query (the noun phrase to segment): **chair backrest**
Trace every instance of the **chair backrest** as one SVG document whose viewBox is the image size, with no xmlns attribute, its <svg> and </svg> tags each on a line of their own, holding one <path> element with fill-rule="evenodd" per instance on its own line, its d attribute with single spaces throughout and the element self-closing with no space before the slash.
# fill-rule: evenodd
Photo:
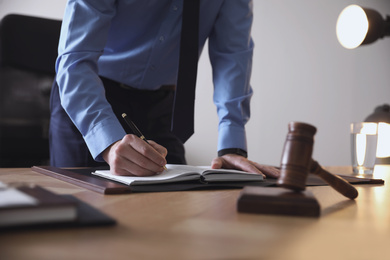
<svg viewBox="0 0 390 260">
<path fill-rule="evenodd" d="M 0 24 L 0 167 L 28 167 L 35 165 L 48 163 L 49 155 L 48 132 L 50 112 L 49 105 L 50 90 L 55 76 L 55 63 L 60 32 L 61 21 L 43 18 L 12 14 L 4 17 Z"/>
</svg>

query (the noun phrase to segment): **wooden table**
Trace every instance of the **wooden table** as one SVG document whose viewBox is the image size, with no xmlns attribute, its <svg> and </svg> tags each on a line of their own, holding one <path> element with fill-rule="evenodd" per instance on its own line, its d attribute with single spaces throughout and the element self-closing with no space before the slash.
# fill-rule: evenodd
<svg viewBox="0 0 390 260">
<path fill-rule="evenodd" d="M 310 187 L 321 205 L 321 218 L 315 218 L 244 214 L 236 212 L 236 203 L 240 190 L 200 191 L 149 193 L 118 195 L 102 195 L 26 169 L 0 169 L 0 181 L 5 182 L 23 181 L 35 183 L 59 194 L 71 194 L 110 215 L 118 221 L 118 225 L 109 227 L 38 230 L 0 233 L 0 260 L 33 259 L 148 259 L 214 259 L 218 260 L 241 259 L 279 259 L 288 260 L 317 259 L 355 259 L 390 259 L 390 189 L 388 185 L 358 185 L 359 197 L 354 201 L 348 200 L 327 186 Z M 390 179 L 390 166 L 379 165 L 375 167 L 374 178 Z M 325 167 L 333 173 L 348 173 L 351 167 Z"/>
</svg>

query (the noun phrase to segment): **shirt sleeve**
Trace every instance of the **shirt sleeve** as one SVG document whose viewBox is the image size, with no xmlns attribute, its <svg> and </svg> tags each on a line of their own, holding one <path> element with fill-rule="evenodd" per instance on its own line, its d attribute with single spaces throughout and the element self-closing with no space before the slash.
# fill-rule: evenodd
<svg viewBox="0 0 390 260">
<path fill-rule="evenodd" d="M 61 100 L 61 104 L 84 138 L 94 159 L 99 161 L 103 160 L 100 153 L 111 144 L 116 141 L 121 139 L 126 134 L 113 112 L 111 107 L 105 97 L 105 92 L 104 87 L 98 75 L 97 62 L 103 52 L 111 20 L 115 13 L 115 0 L 95 1 L 97 0 L 69 0 L 66 8 L 62 26 L 59 47 L 59 54 L 56 64 L 56 78 L 59 88 Z"/>
<path fill-rule="evenodd" d="M 214 94 L 214 102 L 217 108 L 219 120 L 218 150 L 233 148 L 238 148 L 247 151 L 247 147 L 245 129 L 245 125 L 249 119 L 250 115 L 250 101 L 252 94 L 252 89 L 250 85 L 250 81 L 252 66 L 252 60 L 254 44 L 251 35 L 251 29 L 253 18 L 253 8 L 251 0 L 242 0 L 238 1 L 224 1 L 212 32 L 209 38 L 209 54 L 213 70 Z"/>
</svg>

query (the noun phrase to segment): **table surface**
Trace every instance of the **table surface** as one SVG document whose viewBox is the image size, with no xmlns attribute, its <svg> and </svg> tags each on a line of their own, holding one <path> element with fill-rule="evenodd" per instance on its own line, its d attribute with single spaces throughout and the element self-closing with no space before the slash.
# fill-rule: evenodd
<svg viewBox="0 0 390 260">
<path fill-rule="evenodd" d="M 59 194 L 71 194 L 106 213 L 118 221 L 117 226 L 105 227 L 35 230 L 0 233 L 0 259 L 163 259 L 281 259 L 288 260 L 317 259 L 390 259 L 390 189 L 387 184 L 383 185 L 356 185 L 360 196 L 355 200 L 347 199 L 328 186 L 309 187 L 321 205 L 321 217 L 317 218 L 246 214 L 236 212 L 236 205 L 240 190 L 194 191 L 104 195 L 34 172 L 29 169 L 4 169 L 0 170 L 0 181 L 7 183 L 18 181 L 35 183 Z M 390 180 L 390 166 L 377 165 L 373 177 Z M 330 172 L 343 174 L 351 172 L 350 167 L 324 167 Z"/>
</svg>

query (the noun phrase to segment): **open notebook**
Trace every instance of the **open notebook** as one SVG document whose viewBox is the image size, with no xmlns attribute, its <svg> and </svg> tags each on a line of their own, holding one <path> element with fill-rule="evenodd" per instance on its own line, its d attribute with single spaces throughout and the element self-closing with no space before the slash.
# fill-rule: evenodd
<svg viewBox="0 0 390 260">
<path fill-rule="evenodd" d="M 161 174 L 147 177 L 127 176 L 119 176 L 110 174 L 109 170 L 98 170 L 92 173 L 92 174 L 129 185 L 146 185 L 153 184 L 170 183 L 192 181 L 197 181 L 201 183 L 235 182 L 250 182 L 252 181 L 257 182 L 265 180 L 262 175 L 258 174 L 235 170 L 223 169 L 212 169 L 208 167 L 197 166 L 166 164 L 167 170 L 163 171 Z"/>
</svg>

